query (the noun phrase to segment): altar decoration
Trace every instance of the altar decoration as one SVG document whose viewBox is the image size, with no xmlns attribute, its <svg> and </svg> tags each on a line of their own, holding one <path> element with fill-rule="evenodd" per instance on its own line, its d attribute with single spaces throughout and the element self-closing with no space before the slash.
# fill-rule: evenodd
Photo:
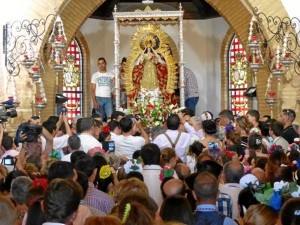
<svg viewBox="0 0 300 225">
<path fill-rule="evenodd" d="M 184 91 L 184 74 L 183 39 L 183 16 L 184 12 L 180 2 L 177 9 L 173 7 L 165 8 L 163 4 L 150 1 L 142 1 L 144 2 L 134 4 L 125 11 L 119 11 L 116 5 L 113 12 L 114 24 L 114 55 L 115 61 L 114 65 L 115 77 L 116 109 L 120 108 L 120 84 L 119 80 L 120 51 L 121 47 L 120 36 L 121 31 L 119 27 L 125 27 L 129 26 L 136 27 L 136 31 L 133 34 L 131 41 L 131 50 L 124 67 L 124 85 L 128 99 L 128 108 L 134 107 L 136 99 L 141 87 L 145 84 L 148 88 L 153 90 L 154 86 L 159 88 L 162 93 L 164 104 L 171 105 L 178 102 L 180 107 L 184 107 L 185 94 Z M 178 26 L 178 40 L 177 44 L 162 28 L 166 26 Z M 174 93 L 179 88 L 179 97 Z M 150 83 L 150 80 L 154 80 L 154 84 Z M 150 76 L 155 73 L 156 77 Z M 145 80 L 146 76 L 150 79 Z"/>
<path fill-rule="evenodd" d="M 142 121 L 142 124 L 148 127 L 155 127 L 161 125 L 165 122 L 167 118 L 170 114 L 178 112 L 185 108 L 179 108 L 177 104 L 168 104 L 164 102 L 162 98 L 159 90 L 157 89 L 153 91 L 149 91 L 146 89 L 142 88 L 140 92 L 136 102 L 133 103 L 133 107 L 126 109 L 128 110 L 119 109 L 127 114 L 131 114 L 136 115 L 136 117 Z"/>
<path fill-rule="evenodd" d="M 125 65 L 125 88 L 129 101 L 129 106 L 133 107 L 140 91 L 142 87 L 153 90 L 157 88 L 161 91 L 165 103 L 170 104 L 174 102 L 173 100 L 174 96 L 173 94 L 177 86 L 178 75 L 177 71 L 177 67 L 169 45 L 169 37 L 165 31 L 164 31 L 158 26 L 148 24 L 144 26 L 139 27 L 132 37 L 131 48 L 131 52 Z M 148 77 L 153 80 L 145 81 Z M 151 83 L 152 85 L 145 86 L 147 83 Z"/>
</svg>

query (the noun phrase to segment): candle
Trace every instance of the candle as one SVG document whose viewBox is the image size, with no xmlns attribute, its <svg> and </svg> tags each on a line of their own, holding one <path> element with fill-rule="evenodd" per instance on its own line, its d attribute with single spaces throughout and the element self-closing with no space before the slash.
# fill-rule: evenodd
<svg viewBox="0 0 300 225">
<path fill-rule="evenodd" d="M 33 67 L 32 70 L 34 72 L 38 72 L 39 68 L 37 67 Z"/>
<path fill-rule="evenodd" d="M 275 98 L 276 94 L 275 92 L 271 91 L 269 92 L 268 93 L 268 98 L 273 99 Z"/>
<path fill-rule="evenodd" d="M 36 102 L 38 103 L 42 103 L 43 102 L 43 98 L 41 97 L 36 97 Z"/>
<path fill-rule="evenodd" d="M 62 42 L 62 37 L 60 36 L 56 36 L 56 41 L 58 42 Z"/>
</svg>

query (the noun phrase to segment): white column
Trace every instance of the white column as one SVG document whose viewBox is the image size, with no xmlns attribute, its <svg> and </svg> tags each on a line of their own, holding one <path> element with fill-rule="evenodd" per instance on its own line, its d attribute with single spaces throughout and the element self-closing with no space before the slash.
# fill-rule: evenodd
<svg viewBox="0 0 300 225">
<path fill-rule="evenodd" d="M 183 52 L 183 16 L 182 14 L 179 18 L 179 41 L 178 45 L 179 51 L 179 79 L 180 97 L 180 107 L 184 107 L 185 106 L 185 102 L 184 81 L 184 69 Z"/>
<path fill-rule="evenodd" d="M 120 85 L 119 70 L 120 62 L 119 58 L 120 52 L 120 39 L 119 30 L 118 19 L 116 18 L 114 18 L 114 57 L 115 61 L 114 64 L 115 82 L 115 95 L 116 105 L 116 109 L 119 109 L 120 107 Z"/>
</svg>

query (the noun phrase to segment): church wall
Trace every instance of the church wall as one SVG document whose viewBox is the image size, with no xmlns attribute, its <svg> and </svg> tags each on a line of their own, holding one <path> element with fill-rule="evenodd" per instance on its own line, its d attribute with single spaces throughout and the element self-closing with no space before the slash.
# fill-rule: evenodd
<svg viewBox="0 0 300 225">
<path fill-rule="evenodd" d="M 220 54 L 222 41 L 228 29 L 228 25 L 223 18 L 215 18 L 217 19 L 203 20 L 187 20 L 183 22 L 184 50 L 184 59 L 186 67 L 190 68 L 195 74 L 197 78 L 200 94 L 200 98 L 195 112 L 198 114 L 205 110 L 210 110 L 216 115 L 221 109 L 221 79 Z M 104 56 L 107 61 L 109 70 L 113 70 L 114 56 L 114 47 L 113 43 L 114 35 L 114 30 L 113 21 L 104 21 L 92 19 L 88 19 L 82 26 L 80 29 L 87 42 L 90 53 L 91 73 L 97 71 L 96 61 L 100 56 Z M 120 27 L 120 58 L 128 55 L 130 51 L 130 44 L 131 36 L 134 32 L 136 28 L 128 27 Z M 177 45 L 178 40 L 178 27 L 175 26 L 162 27 L 172 38 Z"/>
</svg>

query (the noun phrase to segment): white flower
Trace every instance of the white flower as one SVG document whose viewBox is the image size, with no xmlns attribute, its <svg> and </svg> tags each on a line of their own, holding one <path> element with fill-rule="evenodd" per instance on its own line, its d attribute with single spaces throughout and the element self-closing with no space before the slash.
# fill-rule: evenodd
<svg viewBox="0 0 300 225">
<path fill-rule="evenodd" d="M 128 174 L 130 172 L 134 172 L 132 171 L 140 172 L 141 174 L 142 170 L 142 165 L 136 162 L 138 161 L 134 159 L 130 160 L 128 160 L 124 165 L 125 173 Z"/>
<path fill-rule="evenodd" d="M 296 191 L 291 193 L 291 196 L 294 197 L 300 197 L 300 188 L 297 184 L 298 190 Z"/>
<path fill-rule="evenodd" d="M 294 142 L 300 142 L 300 138 L 294 138 Z"/>
<path fill-rule="evenodd" d="M 244 188 L 245 188 L 251 185 L 253 186 L 254 185 L 258 185 L 258 183 L 259 183 L 257 178 L 253 175 L 251 174 L 247 174 L 243 176 L 240 180 L 240 182 L 239 182 L 243 189 Z"/>
<path fill-rule="evenodd" d="M 259 129 L 256 127 L 255 127 L 251 129 L 249 133 L 252 135 L 253 134 L 260 134 L 260 129 Z"/>
<path fill-rule="evenodd" d="M 274 185 L 274 189 L 273 187 L 274 191 L 276 191 L 277 192 L 282 190 L 283 188 L 288 186 L 290 184 L 287 182 L 285 182 L 281 180 L 280 182 L 275 182 Z"/>
</svg>

